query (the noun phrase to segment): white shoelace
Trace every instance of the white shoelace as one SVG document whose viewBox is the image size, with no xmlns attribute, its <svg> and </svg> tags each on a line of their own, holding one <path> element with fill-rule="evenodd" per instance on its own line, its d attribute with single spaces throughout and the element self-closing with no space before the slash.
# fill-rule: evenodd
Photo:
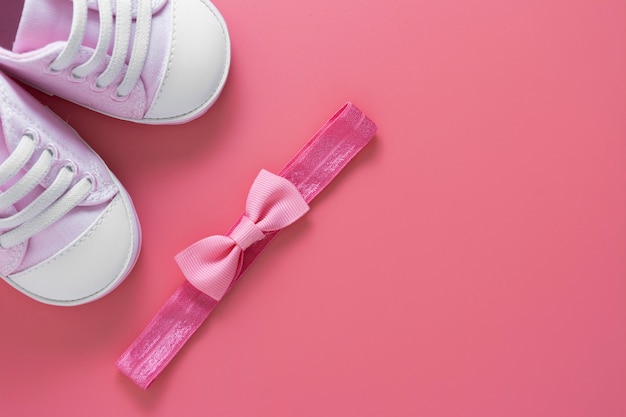
<svg viewBox="0 0 626 417">
<path fill-rule="evenodd" d="M 128 66 L 124 76 L 116 91 L 117 97 L 124 97 L 128 95 L 139 80 L 142 71 L 146 60 L 150 38 L 152 11 L 151 0 L 138 0 L 138 4 L 134 38 Z M 115 36 L 112 54 L 111 58 L 105 70 L 96 78 L 96 87 L 101 88 L 106 88 L 117 78 L 124 67 L 125 61 L 131 41 L 132 23 L 132 0 L 117 0 L 115 16 Z M 106 57 L 112 37 L 114 22 L 111 0 L 98 0 L 98 5 L 100 20 L 99 37 L 94 53 L 87 62 L 78 66 L 72 70 L 72 76 L 78 79 L 82 79 L 90 74 L 100 66 Z M 88 0 L 73 0 L 73 15 L 69 38 L 65 47 L 50 66 L 51 70 L 56 72 L 64 70 L 72 64 L 81 47 L 85 34 L 88 12 Z"/>
<path fill-rule="evenodd" d="M 70 188 L 72 182 L 76 173 L 71 165 L 67 165 L 60 170 L 51 185 L 22 210 L 7 218 L 0 218 L 0 230 L 8 230 L 0 234 L 0 247 L 6 249 L 22 243 L 62 217 L 86 198 L 93 188 L 93 181 L 88 177 L 83 178 Z M 19 179 L 0 195 L 0 209 L 4 209 L 18 201 L 32 191 L 48 173 L 54 161 L 54 156 L 51 150 L 45 149 L 30 169 Z M 36 151 L 36 141 L 30 134 L 25 134 L 17 146 L 5 161 L 0 164 L 0 184 L 4 184 L 11 179 L 24 168 Z"/>
</svg>

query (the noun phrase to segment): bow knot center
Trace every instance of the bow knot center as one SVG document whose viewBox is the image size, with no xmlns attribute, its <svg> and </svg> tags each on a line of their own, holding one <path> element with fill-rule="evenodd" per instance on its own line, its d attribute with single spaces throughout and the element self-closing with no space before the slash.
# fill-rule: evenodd
<svg viewBox="0 0 626 417">
<path fill-rule="evenodd" d="M 229 235 L 242 250 L 246 249 L 256 242 L 265 238 L 265 234 L 249 217 L 244 215 L 241 220 Z"/>
</svg>

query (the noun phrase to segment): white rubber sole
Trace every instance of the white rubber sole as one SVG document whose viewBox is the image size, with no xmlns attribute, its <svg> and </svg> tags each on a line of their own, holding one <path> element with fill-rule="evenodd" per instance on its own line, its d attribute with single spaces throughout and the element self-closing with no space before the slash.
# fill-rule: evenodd
<svg viewBox="0 0 626 417">
<path fill-rule="evenodd" d="M 43 297 L 28 290 L 22 287 L 9 277 L 1 277 L 11 286 L 25 295 L 41 303 L 58 306 L 75 306 L 89 303 L 101 298 L 110 293 L 122 283 L 130 273 L 137 261 L 141 247 L 141 230 L 134 206 L 130 197 L 115 176 L 111 174 L 113 179 L 118 186 L 120 195 L 127 213 L 127 217 L 131 220 L 131 231 L 133 252 L 129 253 L 123 268 L 120 273 L 99 290 L 87 296 L 78 299 L 68 300 L 59 300 Z M 77 239 L 81 239 L 80 235 Z M 72 246 L 71 242 L 68 246 Z"/>
</svg>

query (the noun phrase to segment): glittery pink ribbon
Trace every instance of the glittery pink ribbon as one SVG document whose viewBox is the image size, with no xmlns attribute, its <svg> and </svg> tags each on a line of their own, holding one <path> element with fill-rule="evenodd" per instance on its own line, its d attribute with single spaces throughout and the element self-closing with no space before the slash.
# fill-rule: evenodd
<svg viewBox="0 0 626 417">
<path fill-rule="evenodd" d="M 176 259 L 187 280 L 174 293 L 139 336 L 117 361 L 117 368 L 143 389 L 147 389 L 214 309 L 220 300 L 236 283 L 279 231 L 306 212 L 307 204 L 321 192 L 347 164 L 372 138 L 376 130 L 376 125 L 351 103 L 347 103 L 329 119 L 326 123 L 277 175 L 287 181 L 278 180 L 266 171 L 262 171 L 255 184 L 263 183 L 259 188 L 252 187 L 244 213 L 225 236 L 205 238 L 179 254 Z M 293 195 L 293 190 L 297 190 L 299 196 Z M 268 211 L 274 212 L 268 217 Z"/>
</svg>

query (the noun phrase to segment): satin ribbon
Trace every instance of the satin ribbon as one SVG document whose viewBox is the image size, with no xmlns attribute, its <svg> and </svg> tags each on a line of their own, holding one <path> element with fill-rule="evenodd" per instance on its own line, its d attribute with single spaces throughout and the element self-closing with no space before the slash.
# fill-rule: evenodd
<svg viewBox="0 0 626 417">
<path fill-rule="evenodd" d="M 147 389 L 214 309 L 220 300 L 238 281 L 280 230 L 306 212 L 303 205 L 313 200 L 373 137 L 376 130 L 376 125 L 351 103 L 347 103 L 327 121 L 324 125 L 278 174 L 291 185 L 278 181 L 287 188 L 296 189 L 300 197 L 291 195 L 284 200 L 273 197 L 260 197 L 253 184 L 246 206 L 246 210 L 224 237 L 204 239 L 179 254 L 176 259 L 187 279 L 165 303 L 145 329 L 117 361 L 117 368 L 143 389 Z M 294 213 L 286 215 L 292 208 L 283 211 L 280 207 L 286 200 L 296 208 Z M 262 172 L 259 176 L 274 179 L 272 174 Z M 270 218 L 264 213 L 268 207 L 274 212 Z M 256 203 L 261 207 L 255 214 L 253 207 Z M 208 239 L 221 242 L 207 244 Z"/>
<path fill-rule="evenodd" d="M 237 225 L 227 236 L 221 235 L 210 236 L 194 244 L 176 256 L 176 261 L 188 281 L 196 288 L 217 301 L 221 299 L 241 269 L 244 251 L 254 243 L 265 238 L 266 234 L 280 230 L 293 223 L 309 210 L 309 206 L 294 185 L 288 180 L 262 169 L 254 182 L 248 195 L 245 212 Z"/>
</svg>

